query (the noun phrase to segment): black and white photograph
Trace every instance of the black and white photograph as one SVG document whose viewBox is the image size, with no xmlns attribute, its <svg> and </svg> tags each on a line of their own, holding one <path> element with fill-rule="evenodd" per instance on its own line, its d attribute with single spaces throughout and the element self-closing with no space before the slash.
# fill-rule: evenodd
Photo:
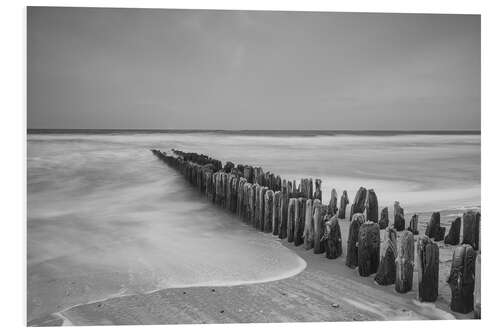
<svg viewBox="0 0 500 333">
<path fill-rule="evenodd" d="M 26 221 L 26 326 L 64 326 L 287 323 L 439 320 L 481 320 L 482 197 L 481 192 L 481 13 L 428 13 L 152 8 L 26 6 Z M 497 223 L 491 213 L 486 224 Z"/>
</svg>

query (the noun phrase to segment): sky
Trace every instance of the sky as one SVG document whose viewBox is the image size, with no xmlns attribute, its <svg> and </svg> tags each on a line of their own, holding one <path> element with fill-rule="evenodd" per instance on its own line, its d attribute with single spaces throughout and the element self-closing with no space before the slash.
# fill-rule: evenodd
<svg viewBox="0 0 500 333">
<path fill-rule="evenodd" d="M 395 14 L 356 13 L 189 10 L 89 8 L 28 7 L 27 13 L 27 128 L 92 129 L 214 129 L 245 130 L 480 130 L 481 19 L 479 15 Z"/>
</svg>

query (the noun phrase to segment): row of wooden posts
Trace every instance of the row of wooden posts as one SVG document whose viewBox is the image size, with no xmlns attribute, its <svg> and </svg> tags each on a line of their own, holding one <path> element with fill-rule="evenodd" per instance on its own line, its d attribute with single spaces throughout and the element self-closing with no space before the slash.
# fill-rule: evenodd
<svg viewBox="0 0 500 333">
<path fill-rule="evenodd" d="M 315 254 L 326 253 L 326 258 L 335 259 L 342 255 L 342 240 L 339 219 L 345 219 L 347 206 L 349 202 L 347 192 L 343 191 L 339 203 L 336 189 L 331 190 L 331 198 L 328 204 L 322 204 L 321 179 L 303 179 L 299 182 L 287 180 L 257 167 L 226 162 L 223 167 L 222 162 L 205 155 L 172 150 L 173 156 L 152 148 L 153 154 L 178 171 L 213 203 L 234 213 L 247 223 L 261 231 L 275 235 L 297 246 L 303 245 L 306 250 L 312 249 Z M 379 218 L 377 197 L 374 190 L 361 187 L 357 192 L 351 207 L 346 257 L 346 266 L 356 268 L 361 276 L 375 275 L 375 281 L 381 285 L 395 285 L 396 292 L 405 293 L 412 289 L 414 264 L 418 271 L 418 298 L 425 302 L 434 302 L 438 297 L 439 274 L 439 248 L 436 242 L 441 241 L 451 245 L 458 245 L 460 241 L 461 218 L 456 218 L 445 238 L 445 228 L 440 226 L 440 213 L 433 213 L 424 235 L 417 239 L 417 258 L 414 249 L 414 235 L 418 234 L 418 215 L 413 215 L 406 231 L 404 211 L 397 200 L 394 205 L 394 224 L 389 227 L 388 207 L 383 208 Z M 468 210 L 463 216 L 463 231 L 462 244 L 454 249 L 451 269 L 448 281 L 452 294 L 450 307 L 453 311 L 464 313 L 475 311 L 475 316 L 480 318 L 480 272 L 480 268 L 479 232 L 480 214 Z M 380 229 L 386 230 L 381 250 Z M 398 241 L 397 231 L 402 231 Z"/>
</svg>

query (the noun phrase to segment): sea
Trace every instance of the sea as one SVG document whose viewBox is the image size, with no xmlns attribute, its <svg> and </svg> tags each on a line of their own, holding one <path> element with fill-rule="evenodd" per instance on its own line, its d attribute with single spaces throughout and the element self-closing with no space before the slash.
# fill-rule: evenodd
<svg viewBox="0 0 500 333">
<path fill-rule="evenodd" d="M 27 139 L 27 321 L 62 311 L 76 305 L 117 296 L 151 292 L 159 289 L 192 286 L 225 286 L 276 280 L 295 275 L 306 267 L 306 263 L 274 237 L 256 231 L 226 211 L 210 204 L 177 173 L 152 154 L 150 148 L 168 151 L 175 149 L 206 154 L 222 161 L 258 166 L 290 180 L 308 177 L 322 179 L 323 201 L 328 202 L 333 187 L 339 195 L 346 190 L 352 203 L 359 186 L 375 190 L 381 207 L 388 206 L 391 214 L 394 201 L 398 200 L 407 213 L 420 213 L 436 211 L 459 211 L 480 208 L 481 161 L 480 132 L 466 131 L 220 131 L 70 130 L 29 130 Z M 443 215 L 442 220 L 454 216 Z"/>
</svg>

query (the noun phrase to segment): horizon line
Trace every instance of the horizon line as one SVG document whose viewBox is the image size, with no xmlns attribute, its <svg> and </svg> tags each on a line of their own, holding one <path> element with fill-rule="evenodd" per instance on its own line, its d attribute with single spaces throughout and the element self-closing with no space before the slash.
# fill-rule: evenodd
<svg viewBox="0 0 500 333">
<path fill-rule="evenodd" d="M 470 132 L 481 133 L 481 129 L 416 129 L 406 130 L 384 129 L 354 129 L 350 130 L 342 129 L 194 129 L 185 129 L 181 128 L 177 129 L 167 128 L 166 129 L 152 128 L 148 129 L 144 128 L 27 128 L 27 132 L 34 131 L 64 131 L 68 132 L 75 131 L 98 131 L 102 132 L 107 131 L 134 131 L 138 132 L 145 131 L 156 131 L 161 132 L 161 131 L 206 132 L 380 132 L 409 133 L 411 132 L 416 133 L 450 132 L 451 133 Z"/>
</svg>

